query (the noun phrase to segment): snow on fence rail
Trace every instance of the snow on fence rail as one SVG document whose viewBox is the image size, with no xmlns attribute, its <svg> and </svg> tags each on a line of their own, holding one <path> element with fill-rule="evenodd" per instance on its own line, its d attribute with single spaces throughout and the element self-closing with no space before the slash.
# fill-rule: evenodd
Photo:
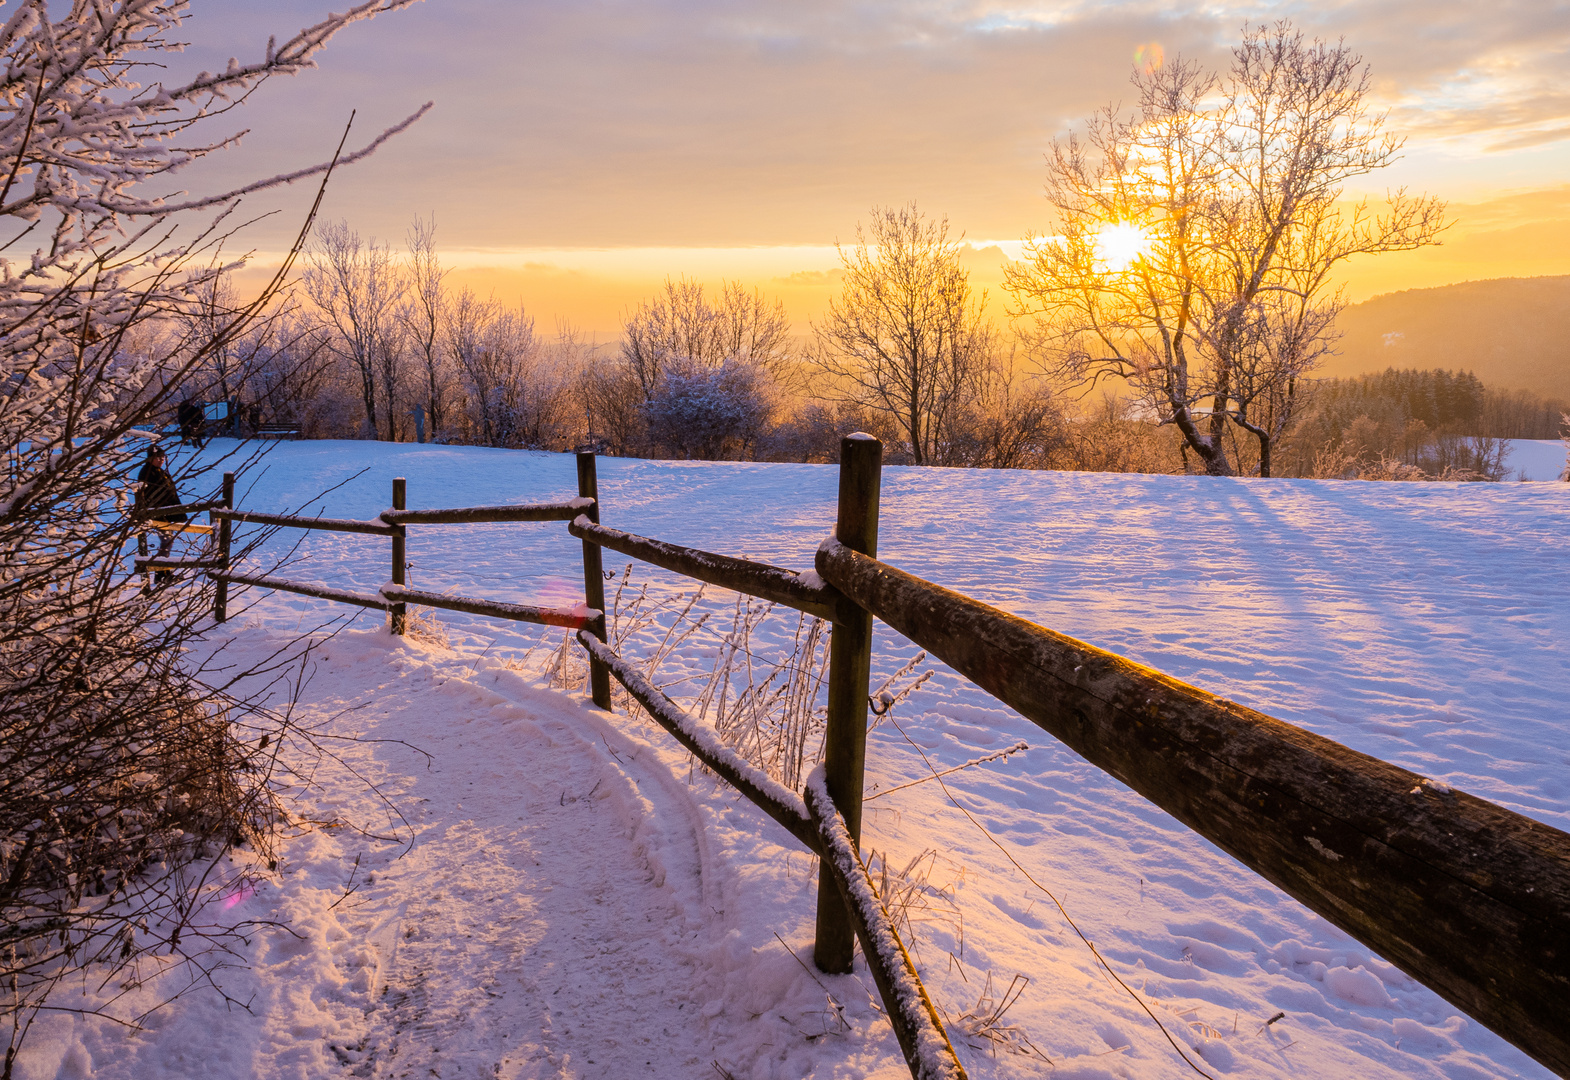
<svg viewBox="0 0 1570 1080">
<path fill-rule="evenodd" d="M 1173 816 L 1560 1075 L 1570 1077 L 1570 1030 L 1563 1013 L 1570 996 L 1570 834 L 1384 762 L 901 571 L 875 558 L 882 444 L 856 434 L 842 441 L 838 520 L 810 575 L 636 536 L 600 526 L 594 454 L 578 454 L 579 499 L 535 506 L 406 511 L 402 479 L 394 480 L 394 508 L 372 523 L 235 512 L 233 475 L 226 473 L 220 520 L 217 619 L 223 622 L 226 584 L 254 585 L 391 610 L 393 630 L 401 633 L 406 602 L 575 628 L 590 659 L 592 700 L 609 709 L 611 674 L 684 746 L 822 859 L 814 961 L 826 972 L 848 971 L 858 937 L 914 1077 L 965 1075 L 854 849 L 859 842 L 873 616 L 877 617 Z M 601 546 L 691 577 L 817 615 L 833 622 L 823 766 L 809 783 L 806 801 L 764 776 L 676 706 L 606 645 Z M 404 528 L 409 523 L 564 520 L 584 546 L 585 604 L 572 609 L 548 609 L 420 592 L 402 587 Z M 393 580 L 375 597 L 230 571 L 228 564 L 231 521 L 386 534 L 393 540 Z"/>
</svg>

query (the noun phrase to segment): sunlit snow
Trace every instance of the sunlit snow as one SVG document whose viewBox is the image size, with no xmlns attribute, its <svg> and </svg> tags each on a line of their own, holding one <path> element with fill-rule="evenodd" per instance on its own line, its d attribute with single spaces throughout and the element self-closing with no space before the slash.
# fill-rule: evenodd
<svg viewBox="0 0 1570 1080">
<path fill-rule="evenodd" d="M 248 594 L 215 642 L 249 662 L 333 618 L 347 622 L 323 647 L 299 708 L 371 739 L 343 750 L 405 820 L 347 775 L 330 775 L 296 812 L 361 826 L 320 828 L 289 844 L 280 872 L 253 896 L 231 896 L 226 918 L 287 919 L 290 929 L 262 929 L 224 986 L 246 1009 L 197 991 L 148 1018 L 143 1034 L 63 1013 L 47 1018 L 22 1058 L 20 1076 L 177 1077 L 899 1077 L 907 1074 L 868 977 L 809 973 L 816 867 L 777 825 L 699 772 L 659 728 L 598 712 L 508 666 L 541 641 L 541 630 L 443 611 L 452 649 L 390 638 L 379 615 L 295 596 Z M 1570 485 L 1380 483 L 893 468 L 884 471 L 880 555 L 900 567 L 1563 829 L 1570 828 Z M 1548 1077 L 1546 1070 L 940 665 L 936 676 L 894 713 L 868 737 L 869 792 L 945 770 L 1026 740 L 1031 749 L 944 777 L 956 797 L 1049 889 L 1192 1057 L 1215 1076 L 1277 1078 Z M 1192 1075 L 1138 1005 L 1108 979 L 1054 909 L 929 782 L 869 802 L 862 844 L 900 870 L 920 854 L 931 905 L 915 914 L 915 956 L 973 1077 L 1174 1077 Z M 602 521 L 617 528 L 806 571 L 834 516 L 834 467 L 600 460 Z M 280 444 L 240 486 L 242 507 L 367 519 L 388 506 L 392 476 L 407 476 L 410 508 L 540 501 L 577 494 L 570 455 L 373 443 Z M 409 527 L 410 586 L 530 603 L 570 604 L 582 599 L 580 546 L 560 524 Z M 285 575 L 366 592 L 389 578 L 382 538 L 317 532 L 307 538 Z M 1030 981 L 1005 1017 L 1044 1057 L 967 1036 L 990 978 L 994 999 L 1019 974 Z M 915 650 L 879 626 L 874 684 Z M 670 574 L 634 569 L 660 595 L 682 586 Z M 781 617 L 763 640 L 777 646 L 796 625 Z M 670 671 L 712 662 L 694 645 Z"/>
</svg>

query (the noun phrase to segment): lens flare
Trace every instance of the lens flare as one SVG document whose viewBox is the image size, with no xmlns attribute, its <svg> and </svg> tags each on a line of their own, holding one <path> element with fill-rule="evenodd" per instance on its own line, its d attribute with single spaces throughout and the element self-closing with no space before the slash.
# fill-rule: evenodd
<svg viewBox="0 0 1570 1080">
<path fill-rule="evenodd" d="M 1164 60 L 1164 50 L 1158 42 L 1153 41 L 1137 46 L 1134 52 L 1134 58 L 1136 66 L 1148 74 L 1161 68 Z"/>
<path fill-rule="evenodd" d="M 1110 270 L 1116 272 L 1127 270 L 1137 259 L 1149 251 L 1150 237 L 1135 223 L 1124 222 L 1109 224 L 1098 231 L 1095 237 L 1094 247 L 1097 260 Z"/>
</svg>

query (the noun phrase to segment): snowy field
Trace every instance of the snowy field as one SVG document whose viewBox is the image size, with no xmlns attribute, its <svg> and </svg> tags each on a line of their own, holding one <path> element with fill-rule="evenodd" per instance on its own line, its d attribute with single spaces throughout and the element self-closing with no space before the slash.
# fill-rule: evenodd
<svg viewBox="0 0 1570 1080">
<path fill-rule="evenodd" d="M 389 637 L 382 616 L 294 596 L 250 594 L 213 644 L 237 664 L 257 660 L 304 632 L 326 633 L 297 707 L 362 742 L 344 744 L 346 759 L 390 799 L 395 815 L 350 775 L 326 775 L 294 812 L 328 824 L 289 843 L 277 873 L 253 895 L 230 897 L 226 919 L 287 918 L 292 929 L 253 933 L 249 956 L 221 977 L 237 1007 L 198 990 L 149 1017 L 141 1033 L 62 1013 L 47 1019 L 19 1063 L 21 1077 L 880 1077 L 908 1076 L 865 973 L 833 978 L 808 972 L 816 882 L 813 861 L 759 811 L 697 773 L 663 732 L 543 687 L 528 669 L 544 657 L 539 630 L 443 611 L 451 648 Z M 889 468 L 884 474 L 880 556 L 902 568 L 1567 830 L 1570 826 L 1570 484 L 1391 484 Z M 947 776 L 949 791 L 1065 908 L 1198 1067 L 1215 1078 L 1548 1078 L 1546 1070 L 940 665 L 936 676 L 868 736 L 869 794 L 978 758 L 1024 739 L 1029 751 Z M 916 859 L 915 955 L 972 1077 L 1157 1078 L 1195 1076 L 1135 999 L 1107 978 L 1052 905 L 931 782 L 868 802 L 863 845 L 900 870 Z M 600 460 L 603 521 L 630 531 L 804 570 L 834 520 L 834 467 Z M 242 508 L 368 518 L 388 506 L 391 477 L 407 476 L 411 508 L 537 501 L 576 494 L 572 457 L 483 449 L 305 442 L 279 445 L 241 484 Z M 581 598 L 580 545 L 556 525 L 410 526 L 411 585 L 506 600 L 572 602 Z M 309 533 L 286 575 L 371 592 L 389 576 L 384 538 Z M 914 650 L 880 627 L 873 676 L 899 668 Z M 1010 983 L 1023 990 L 984 1038 L 982 1024 Z M 706 666 L 713 648 L 695 640 L 674 665 Z M 643 566 L 634 576 L 666 596 L 680 584 Z M 150 967 L 131 1000 L 171 990 Z M 780 645 L 796 623 L 779 617 L 761 643 Z"/>
<path fill-rule="evenodd" d="M 1561 440 L 1508 440 L 1509 455 L 1506 461 L 1506 475 L 1513 480 L 1523 476 L 1527 481 L 1558 481 L 1566 466 L 1566 446 Z"/>
</svg>

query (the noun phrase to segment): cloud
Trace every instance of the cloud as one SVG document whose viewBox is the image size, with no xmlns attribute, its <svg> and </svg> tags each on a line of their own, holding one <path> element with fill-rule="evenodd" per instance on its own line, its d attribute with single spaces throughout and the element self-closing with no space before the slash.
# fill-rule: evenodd
<svg viewBox="0 0 1570 1080">
<path fill-rule="evenodd" d="M 970 236 L 1009 237 L 1048 227 L 1040 158 L 1050 142 L 1104 103 L 1127 98 L 1136 49 L 1158 43 L 1168 60 L 1179 53 L 1221 65 L 1245 20 L 1269 16 L 1261 3 L 1047 2 L 762 2 L 758 0 L 600 0 L 566 5 L 434 0 L 344 33 L 321 57 L 321 70 L 266 87 L 239 112 L 253 131 L 241 149 L 190 171 L 192 185 L 280 171 L 329 154 L 352 107 L 366 136 L 433 97 L 438 110 L 375 159 L 335 180 L 325 212 L 352 217 L 363 232 L 398 238 L 412 214 L 436 212 L 442 243 L 515 248 L 820 244 L 850 237 L 870 206 L 916 200 Z M 1393 131 L 1504 154 L 1556 137 L 1570 116 L 1561 76 L 1570 42 L 1570 11 L 1535 0 L 1478 6 L 1461 0 L 1351 0 L 1300 12 L 1307 33 L 1344 38 L 1370 60 Z M 303 0 L 198 0 L 188 60 L 206 68 L 258 51 L 268 35 L 314 20 L 322 4 Z"/>
</svg>

